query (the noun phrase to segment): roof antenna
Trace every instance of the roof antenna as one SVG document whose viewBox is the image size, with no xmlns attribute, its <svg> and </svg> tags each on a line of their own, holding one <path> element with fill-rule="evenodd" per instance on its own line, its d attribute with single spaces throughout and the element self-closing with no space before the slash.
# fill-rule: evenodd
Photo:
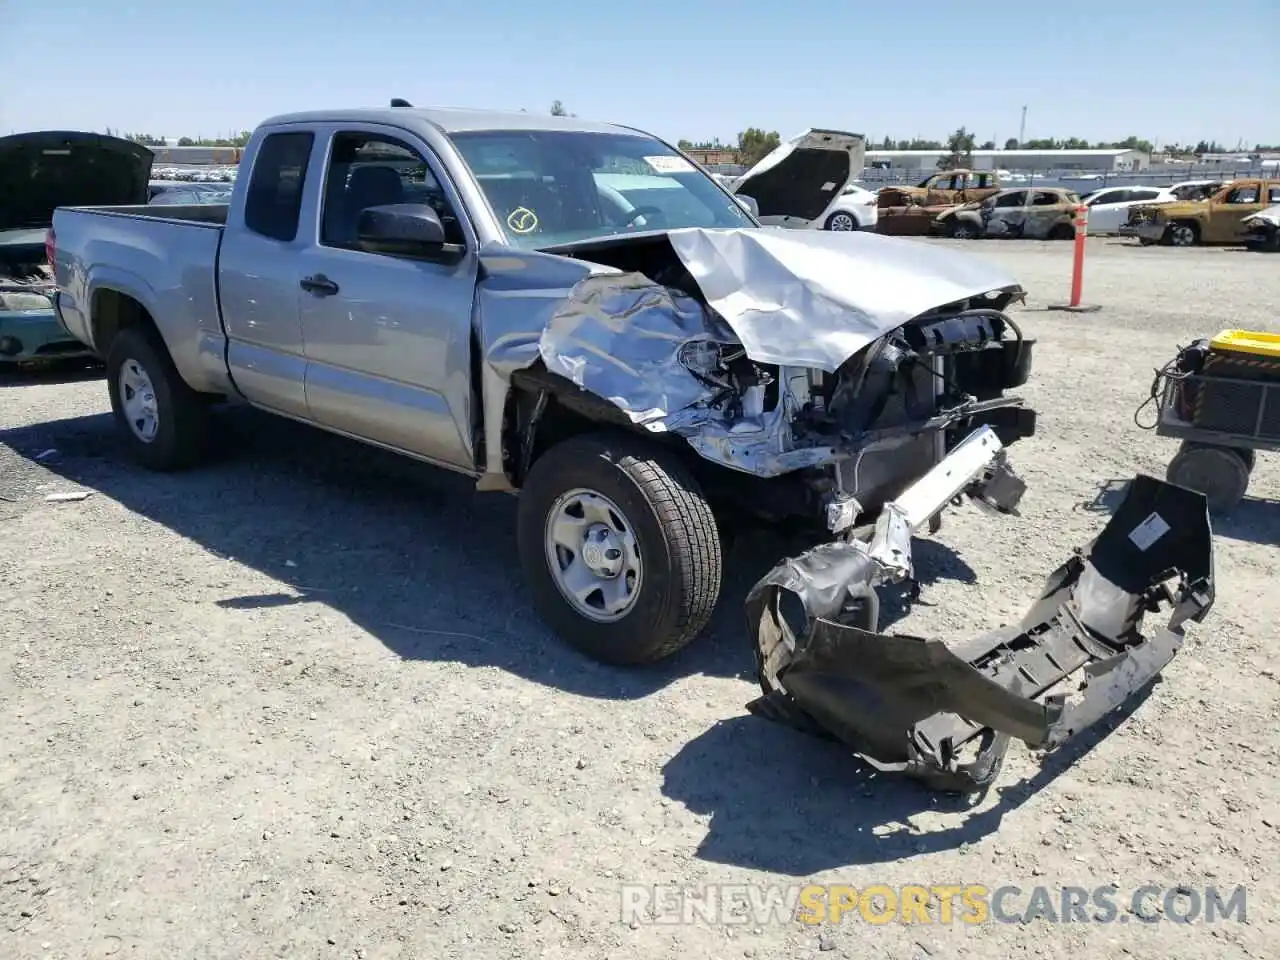
<svg viewBox="0 0 1280 960">
<path fill-rule="evenodd" d="M 392 98 L 389 105 L 393 108 L 411 108 L 412 104 L 408 101 L 402 98 Z"/>
</svg>

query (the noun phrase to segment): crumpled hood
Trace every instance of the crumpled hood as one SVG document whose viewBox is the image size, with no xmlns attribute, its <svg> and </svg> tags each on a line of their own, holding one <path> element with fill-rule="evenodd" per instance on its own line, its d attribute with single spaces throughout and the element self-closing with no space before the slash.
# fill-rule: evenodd
<svg viewBox="0 0 1280 960">
<path fill-rule="evenodd" d="M 731 328 L 756 362 L 811 367 L 831 372 L 871 342 L 930 310 L 995 291 L 1022 291 L 1012 276 L 982 257 L 897 238 L 857 232 L 795 231 L 746 228 L 717 230 L 692 228 L 670 231 L 669 241 L 711 306 Z"/>
</svg>

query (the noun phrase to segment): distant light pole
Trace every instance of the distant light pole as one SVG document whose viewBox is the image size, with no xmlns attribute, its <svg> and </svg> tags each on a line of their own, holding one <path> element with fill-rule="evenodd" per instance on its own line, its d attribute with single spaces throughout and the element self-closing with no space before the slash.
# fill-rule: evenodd
<svg viewBox="0 0 1280 960">
<path fill-rule="evenodd" d="M 1023 105 L 1021 111 L 1021 118 L 1019 130 L 1018 146 L 1021 150 L 1025 141 L 1025 124 L 1026 120 L 1027 106 Z"/>
</svg>

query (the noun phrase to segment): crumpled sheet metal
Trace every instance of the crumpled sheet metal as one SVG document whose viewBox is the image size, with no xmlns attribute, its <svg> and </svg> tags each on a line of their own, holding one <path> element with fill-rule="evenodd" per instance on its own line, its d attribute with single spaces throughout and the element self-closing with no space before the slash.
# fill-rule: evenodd
<svg viewBox="0 0 1280 960">
<path fill-rule="evenodd" d="M 830 543 L 779 565 L 756 585 L 747 598 L 747 614 L 757 652 L 758 674 L 764 694 L 748 706 L 755 714 L 845 743 L 879 768 L 904 772 L 944 791 L 969 792 L 986 789 L 998 774 L 1011 737 L 1040 750 L 1054 750 L 1098 721 L 1153 679 L 1181 648 L 1184 623 L 1203 620 L 1215 601 L 1212 532 L 1203 495 L 1139 474 L 1102 534 L 1053 573 L 1022 622 L 954 646 L 938 640 L 876 632 L 866 604 L 850 609 L 848 600 L 865 596 L 874 568 L 864 552 L 847 543 Z M 1142 635 L 1143 617 L 1157 601 L 1172 610 L 1168 624 Z M 787 595 L 804 609 L 804 630 L 798 635 L 782 612 Z M 1071 696 L 1059 691 L 1083 675 L 1085 684 Z M 961 760 L 963 748 L 977 744 L 972 760 Z"/>
<path fill-rule="evenodd" d="M 984 259 L 960 252 L 862 232 L 737 229 L 714 230 L 689 228 L 670 231 L 669 241 L 712 307 L 733 330 L 753 361 L 807 367 L 832 372 L 865 346 L 929 310 L 994 291 L 1019 287 L 1011 275 Z"/>
<path fill-rule="evenodd" d="M 1265 223 L 1275 227 L 1280 227 L 1280 204 L 1276 204 L 1245 217 L 1242 220 L 1242 224 L 1247 227 L 1258 223 Z"/>
<path fill-rule="evenodd" d="M 734 344 L 737 340 L 729 330 L 719 328 L 697 300 L 655 283 L 639 273 L 595 276 L 582 280 L 547 323 L 538 348 L 547 369 L 618 406 L 635 423 L 662 430 L 666 416 L 710 399 L 711 393 L 678 359 L 684 344 L 705 339 Z"/>
</svg>

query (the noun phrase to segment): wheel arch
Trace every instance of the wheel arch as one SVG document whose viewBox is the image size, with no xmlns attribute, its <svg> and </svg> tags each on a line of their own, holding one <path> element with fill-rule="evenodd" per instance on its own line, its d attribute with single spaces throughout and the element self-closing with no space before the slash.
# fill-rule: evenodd
<svg viewBox="0 0 1280 960">
<path fill-rule="evenodd" d="M 115 339 L 122 330 L 131 327 L 146 327 L 160 338 L 160 332 L 150 311 L 136 295 L 111 285 L 102 285 L 93 290 L 90 301 L 90 332 L 95 351 L 101 356 L 107 356 Z"/>
</svg>

